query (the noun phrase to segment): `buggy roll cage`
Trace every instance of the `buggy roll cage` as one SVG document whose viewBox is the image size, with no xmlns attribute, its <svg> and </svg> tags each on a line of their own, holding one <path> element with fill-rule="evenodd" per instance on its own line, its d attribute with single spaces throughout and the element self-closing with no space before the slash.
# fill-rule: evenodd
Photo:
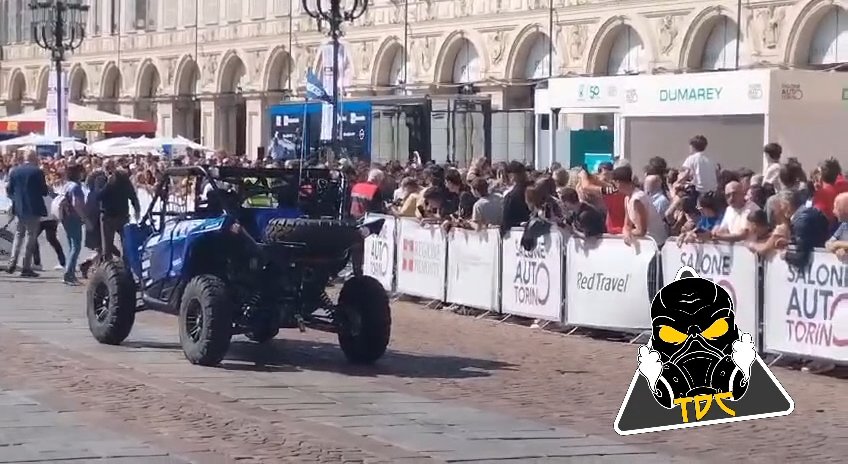
<svg viewBox="0 0 848 464">
<path fill-rule="evenodd" d="M 199 177 L 208 182 L 214 191 L 222 191 L 217 182 L 226 182 L 231 179 L 258 178 L 262 179 L 275 178 L 284 178 L 296 175 L 298 182 L 298 188 L 302 187 L 305 181 L 327 181 L 333 179 L 335 173 L 340 182 L 341 197 L 338 214 L 340 218 L 348 217 L 350 208 L 350 181 L 342 171 L 337 169 L 307 167 L 301 168 L 260 168 L 225 166 L 182 166 L 166 168 L 162 179 L 158 182 L 153 195 L 153 200 L 140 221 L 147 222 L 156 214 L 160 214 L 162 224 L 167 216 L 179 217 L 186 213 L 168 212 L 164 206 L 159 212 L 153 211 L 158 199 L 167 198 L 171 185 L 171 177 Z M 194 188 L 194 196 L 197 197 L 201 191 L 203 182 L 196 182 Z"/>
</svg>

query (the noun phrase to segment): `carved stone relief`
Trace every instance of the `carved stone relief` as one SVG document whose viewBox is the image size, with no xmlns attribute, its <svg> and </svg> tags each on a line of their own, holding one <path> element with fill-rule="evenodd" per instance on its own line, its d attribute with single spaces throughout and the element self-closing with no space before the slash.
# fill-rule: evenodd
<svg viewBox="0 0 848 464">
<path fill-rule="evenodd" d="M 0 69 L 0 91 L 4 92 L 0 94 L 0 99 L 5 99 L 8 94 L 10 90 L 7 86 L 7 83 L 9 71 L 5 69 Z"/>
<path fill-rule="evenodd" d="M 175 73 L 176 65 L 177 61 L 175 57 L 169 57 L 162 60 L 164 65 L 165 73 L 165 85 L 170 86 L 174 83 Z"/>
<path fill-rule="evenodd" d="M 299 51 L 296 62 L 297 62 L 297 71 L 299 75 L 305 74 L 306 71 L 312 67 L 315 56 L 317 52 L 317 45 L 311 45 L 307 46 L 298 46 Z"/>
<path fill-rule="evenodd" d="M 498 31 L 490 34 L 488 41 L 488 48 L 493 51 L 491 56 L 493 65 L 498 65 L 502 62 L 505 55 L 507 38 L 505 31 Z"/>
<path fill-rule="evenodd" d="M 217 76 L 218 62 L 218 54 L 207 54 L 202 56 L 202 60 L 203 64 L 201 73 L 202 77 L 203 86 L 209 86 L 214 84 Z"/>
<path fill-rule="evenodd" d="M 588 37 L 588 27 L 584 24 L 577 24 L 569 27 L 567 30 L 561 28 L 558 42 L 562 50 L 560 54 L 564 65 L 570 61 L 577 62 L 581 60 L 586 49 Z"/>
<path fill-rule="evenodd" d="M 371 69 L 372 60 L 374 51 L 373 48 L 373 43 L 369 42 L 361 42 L 359 48 L 358 52 L 359 56 L 360 76 L 364 78 L 368 76 Z"/>
<path fill-rule="evenodd" d="M 781 30 L 781 26 L 785 17 L 785 9 L 772 5 L 765 8 L 753 9 L 748 12 L 747 17 L 747 32 L 751 38 L 751 51 L 753 56 L 759 56 L 766 50 L 776 48 L 780 38 Z"/>
<path fill-rule="evenodd" d="M 437 8 L 436 0 L 423 0 L 423 9 L 419 9 L 419 13 L 418 18 L 419 21 L 430 21 L 435 19 Z"/>
<path fill-rule="evenodd" d="M 470 12 L 469 5 L 470 0 L 456 0 L 454 4 L 454 17 L 463 17 L 468 16 Z"/>
<path fill-rule="evenodd" d="M 662 55 L 666 56 L 670 54 L 675 44 L 675 40 L 679 33 L 675 16 L 667 15 L 660 20 L 660 36 L 659 40 L 660 46 L 660 51 Z"/>
<path fill-rule="evenodd" d="M 403 1 L 399 0 L 391 0 L 392 7 L 389 16 L 389 24 L 398 24 L 404 21 L 404 5 Z"/>
<path fill-rule="evenodd" d="M 26 75 L 26 83 L 27 91 L 28 95 L 32 98 L 38 98 L 38 94 L 40 91 L 38 79 L 41 70 L 37 67 L 31 67 L 27 68 Z"/>
<path fill-rule="evenodd" d="M 90 95 L 101 96 L 101 82 L 103 70 L 103 65 L 98 63 L 91 66 L 90 71 L 87 72 L 87 76 L 89 76 L 89 83 L 90 91 L 86 93 Z"/>
<path fill-rule="evenodd" d="M 416 39 L 416 44 L 414 48 L 417 53 L 417 66 L 418 72 L 422 75 L 430 71 L 431 68 L 435 45 L 435 39 L 431 37 Z"/>
<path fill-rule="evenodd" d="M 249 53 L 249 71 L 250 75 L 249 80 L 253 87 L 259 89 L 262 83 L 262 75 L 265 59 L 265 50 L 254 50 Z"/>
<path fill-rule="evenodd" d="M 139 65 L 138 61 L 133 60 L 124 62 L 124 68 L 121 81 L 124 95 L 130 96 L 134 96 L 134 88 L 136 81 L 136 75 Z"/>
</svg>

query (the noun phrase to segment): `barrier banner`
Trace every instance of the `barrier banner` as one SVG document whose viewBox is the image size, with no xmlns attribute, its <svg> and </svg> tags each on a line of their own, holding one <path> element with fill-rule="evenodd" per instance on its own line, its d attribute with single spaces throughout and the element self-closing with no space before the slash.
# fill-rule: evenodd
<svg viewBox="0 0 848 464">
<path fill-rule="evenodd" d="M 678 246 L 676 239 L 666 241 L 661 253 L 663 274 L 666 283 L 670 282 L 681 267 L 688 266 L 694 269 L 701 277 L 712 281 L 726 289 L 730 295 L 734 305 L 736 323 L 740 330 L 752 334 L 758 334 L 757 316 L 758 308 L 758 256 L 740 244 L 685 244 Z"/>
<path fill-rule="evenodd" d="M 498 298 L 500 291 L 500 278 L 499 269 L 500 249 L 499 230 L 491 229 L 479 231 L 454 228 L 448 236 L 448 247 L 446 293 L 446 302 L 491 311 L 498 309 Z"/>
<path fill-rule="evenodd" d="M 365 240 L 365 245 L 363 267 L 364 274 L 372 277 L 378 280 L 388 292 L 393 291 L 395 264 L 395 245 L 396 219 L 390 216 L 375 214 L 368 214 L 368 218 L 377 217 L 386 219 L 379 235 L 368 236 Z"/>
<path fill-rule="evenodd" d="M 560 232 L 554 230 L 549 234 L 539 238 L 533 251 L 527 251 L 520 245 L 523 229 L 512 229 L 502 240 L 502 270 L 501 275 L 502 301 L 501 305 L 503 313 L 550 321 L 562 321 L 562 294 L 563 288 L 562 249 L 563 237 Z"/>
<path fill-rule="evenodd" d="M 573 325 L 611 329 L 638 330 L 651 328 L 650 306 L 653 296 L 650 292 L 648 280 L 652 262 L 658 254 L 658 248 L 655 242 L 649 239 L 638 240 L 633 246 L 629 246 L 619 237 L 605 237 L 600 239 L 586 241 L 575 238 L 569 239 L 566 254 L 567 269 L 566 280 L 566 323 Z"/>
<path fill-rule="evenodd" d="M 848 263 L 839 260 L 834 254 L 816 250 L 810 266 L 803 270 L 792 268 L 778 254 L 766 260 L 764 286 L 763 336 L 765 350 L 828 359 L 841 362 L 848 362 Z"/>
<path fill-rule="evenodd" d="M 443 300 L 445 296 L 445 288 L 447 245 L 445 233 L 442 228 L 437 225 L 421 225 L 415 220 L 400 219 L 399 224 L 399 232 L 397 238 L 398 249 L 397 278 L 397 291 L 404 294 L 437 300 Z"/>
</svg>

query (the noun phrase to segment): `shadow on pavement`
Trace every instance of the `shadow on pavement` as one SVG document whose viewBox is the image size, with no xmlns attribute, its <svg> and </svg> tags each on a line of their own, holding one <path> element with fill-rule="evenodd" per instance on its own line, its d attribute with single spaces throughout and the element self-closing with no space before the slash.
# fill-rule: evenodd
<svg viewBox="0 0 848 464">
<path fill-rule="evenodd" d="M 489 377 L 492 371 L 517 369 L 516 365 L 504 362 L 463 357 L 405 353 L 388 350 L 384 357 L 373 366 L 358 366 L 349 364 L 337 344 L 309 341 L 285 339 L 275 339 L 265 344 L 260 344 L 239 340 L 233 340 L 226 358 L 220 368 L 227 370 L 239 371 L 294 372 L 302 370 L 331 372 L 364 377 L 386 376 L 404 378 L 459 379 L 466 378 Z M 125 342 L 122 346 L 130 348 L 144 348 L 178 352 L 182 349 L 178 343 L 134 340 Z"/>
</svg>

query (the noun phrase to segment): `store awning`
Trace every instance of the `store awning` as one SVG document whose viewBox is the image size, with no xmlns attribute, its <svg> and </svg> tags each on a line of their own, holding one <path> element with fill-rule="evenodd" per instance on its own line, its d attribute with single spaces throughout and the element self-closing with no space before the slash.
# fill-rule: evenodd
<svg viewBox="0 0 848 464">
<path fill-rule="evenodd" d="M 115 114 L 97 110 L 74 104 L 70 104 L 68 111 L 70 121 L 69 127 L 72 132 L 95 132 L 117 134 L 144 134 L 157 132 L 155 122 L 134 119 Z M 43 108 L 32 112 L 0 118 L 0 133 L 15 134 L 25 134 L 33 132 L 39 133 L 44 131 L 44 127 L 47 116 L 47 110 Z"/>
</svg>

